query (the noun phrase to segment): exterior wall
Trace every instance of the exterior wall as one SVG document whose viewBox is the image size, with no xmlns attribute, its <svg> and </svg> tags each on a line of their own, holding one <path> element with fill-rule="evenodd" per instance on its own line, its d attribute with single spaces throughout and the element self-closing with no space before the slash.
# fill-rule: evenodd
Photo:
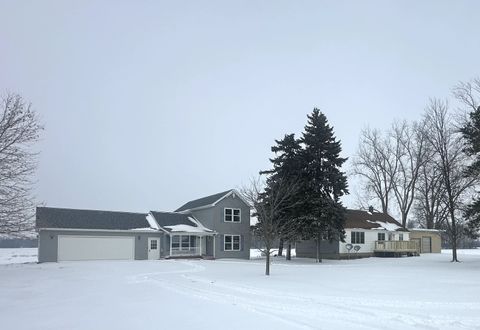
<svg viewBox="0 0 480 330">
<path fill-rule="evenodd" d="M 403 240 L 407 242 L 410 238 L 409 232 L 390 232 L 386 230 L 353 229 L 345 229 L 346 234 L 344 242 L 332 241 L 334 242 L 322 241 L 321 243 L 320 250 L 322 258 L 343 258 L 348 256 L 348 250 L 346 249 L 346 245 L 351 243 L 351 232 L 365 232 L 365 244 L 353 244 L 361 247 L 358 252 L 351 251 L 350 256 L 365 257 L 372 256 L 374 252 L 375 243 L 378 239 L 378 233 L 384 233 L 387 241 L 389 237 L 389 233 L 392 237 L 392 240 L 399 240 L 399 235 L 403 233 Z M 296 253 L 297 257 L 316 258 L 316 244 L 314 240 L 309 240 L 305 241 L 296 242 Z M 432 240 L 432 246 L 433 244 L 433 238 Z"/>
<path fill-rule="evenodd" d="M 378 233 L 385 233 L 385 239 L 388 240 L 390 235 L 392 236 L 392 241 L 398 241 L 401 233 L 403 236 L 403 240 L 408 242 L 409 238 L 409 232 L 392 232 L 385 230 L 380 230 L 358 229 L 346 229 L 345 243 L 340 243 L 340 254 L 347 254 L 348 250 L 346 249 L 346 245 L 351 243 L 351 232 L 365 232 L 365 244 L 359 244 L 357 243 L 352 245 L 358 245 L 361 247 L 358 253 L 366 253 L 373 254 L 375 246 L 375 241 L 379 240 L 378 239 Z M 356 252 L 351 251 L 352 254 Z"/>
<path fill-rule="evenodd" d="M 304 241 L 300 241 L 295 244 L 296 254 L 297 257 L 310 258 L 316 258 L 316 240 L 306 240 Z M 320 254 L 321 258 L 338 258 L 339 248 L 339 241 L 333 241 L 331 242 L 322 240 L 320 243 Z"/>
<path fill-rule="evenodd" d="M 432 253 L 441 253 L 441 233 L 437 231 L 417 231 L 414 229 L 409 229 L 410 231 L 410 239 L 414 239 L 421 240 L 422 237 L 430 237 L 431 239 L 431 249 Z"/>
<path fill-rule="evenodd" d="M 250 253 L 251 240 L 250 229 L 250 210 L 249 206 L 245 204 L 241 198 L 231 195 L 219 202 L 216 206 L 208 208 L 196 210 L 192 210 L 191 212 L 204 226 L 217 232 L 219 234 L 215 236 L 215 258 L 235 258 L 250 259 Z M 240 251 L 224 251 L 224 234 L 241 235 L 241 242 Z M 241 223 L 225 222 L 224 220 L 224 208 L 239 208 L 241 211 Z M 206 247 L 208 251 L 213 248 L 213 243 L 209 240 Z"/>
<path fill-rule="evenodd" d="M 58 235 L 65 235 L 90 236 L 135 236 L 135 260 L 143 260 L 148 259 L 148 237 L 160 237 L 160 246 L 162 246 L 164 240 L 164 235 L 159 232 L 146 233 L 128 232 L 117 232 L 95 231 L 80 231 L 58 230 L 40 230 L 39 235 L 39 243 L 38 262 L 56 262 L 58 254 Z M 162 251 L 160 255 L 162 256 Z"/>
</svg>

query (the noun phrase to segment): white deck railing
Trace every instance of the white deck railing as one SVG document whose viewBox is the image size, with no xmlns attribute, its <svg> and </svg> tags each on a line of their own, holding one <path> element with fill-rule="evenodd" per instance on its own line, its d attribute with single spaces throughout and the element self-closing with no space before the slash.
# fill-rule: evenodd
<svg viewBox="0 0 480 330">
<path fill-rule="evenodd" d="M 416 241 L 375 241 L 375 251 L 394 252 L 413 252 L 418 250 L 418 242 Z"/>
<path fill-rule="evenodd" d="M 200 255 L 200 247 L 191 247 L 189 248 L 172 248 L 171 251 L 171 256 L 195 256 Z"/>
</svg>

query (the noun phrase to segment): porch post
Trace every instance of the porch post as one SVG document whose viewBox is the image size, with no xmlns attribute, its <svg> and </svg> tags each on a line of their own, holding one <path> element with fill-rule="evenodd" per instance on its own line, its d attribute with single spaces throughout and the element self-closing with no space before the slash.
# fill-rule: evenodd
<svg viewBox="0 0 480 330">
<path fill-rule="evenodd" d="M 198 236 L 199 240 L 199 243 L 200 247 L 199 245 L 200 256 L 202 256 L 202 238 L 203 238 L 202 236 Z"/>
<path fill-rule="evenodd" d="M 213 259 L 215 259 L 215 249 L 216 251 L 215 247 L 216 235 L 214 235 L 212 236 L 213 240 Z"/>
<path fill-rule="evenodd" d="M 169 254 L 171 258 L 172 255 L 172 235 L 171 234 L 169 235 L 170 239 L 170 249 Z"/>
</svg>

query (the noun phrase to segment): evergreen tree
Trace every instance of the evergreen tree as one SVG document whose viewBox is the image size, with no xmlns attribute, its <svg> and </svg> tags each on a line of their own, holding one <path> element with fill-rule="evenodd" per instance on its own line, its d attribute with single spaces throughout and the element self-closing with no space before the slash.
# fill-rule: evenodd
<svg viewBox="0 0 480 330">
<path fill-rule="evenodd" d="M 261 172 L 261 174 L 268 174 L 266 194 L 279 182 L 289 182 L 290 185 L 300 186 L 299 182 L 301 175 L 302 164 L 299 157 L 301 149 L 299 140 L 295 138 L 295 134 L 286 134 L 282 140 L 275 140 L 276 144 L 270 149 L 274 152 L 276 157 L 270 160 L 273 165 L 273 169 Z M 297 237 L 297 231 L 292 229 L 299 215 L 299 210 L 296 206 L 299 195 L 297 194 L 284 202 L 292 203 L 291 207 L 283 207 L 284 211 L 280 213 L 278 221 L 283 222 L 288 229 L 286 233 L 280 233 L 280 238 L 279 255 L 282 255 L 283 245 L 284 240 L 288 242 L 287 251 L 287 260 L 290 260 L 291 243 Z M 286 222 L 290 222 L 290 226 L 286 226 Z"/>
<path fill-rule="evenodd" d="M 341 171 L 341 167 L 347 159 L 340 157 L 341 143 L 335 139 L 333 128 L 329 125 L 325 115 L 315 108 L 308 118 L 308 122 L 300 142 L 304 145 L 299 158 L 303 161 L 302 176 L 302 181 L 304 185 L 302 190 L 303 200 L 301 207 L 304 221 L 303 229 L 304 238 L 315 239 L 317 243 L 317 261 L 321 261 L 320 254 L 320 246 L 321 240 L 343 240 L 345 232 L 343 228 L 345 219 L 345 210 L 339 198 L 348 193 L 347 179 L 345 173 Z"/>
<path fill-rule="evenodd" d="M 465 126 L 461 130 L 462 133 L 466 141 L 465 153 L 474 157 L 474 162 L 468 167 L 467 176 L 472 177 L 480 177 L 480 105 L 476 110 L 471 112 L 469 116 L 469 120 Z M 467 227 L 467 233 L 472 237 L 477 238 L 480 227 L 480 199 L 478 196 L 474 202 L 468 206 L 466 214 L 468 220 Z"/>
</svg>

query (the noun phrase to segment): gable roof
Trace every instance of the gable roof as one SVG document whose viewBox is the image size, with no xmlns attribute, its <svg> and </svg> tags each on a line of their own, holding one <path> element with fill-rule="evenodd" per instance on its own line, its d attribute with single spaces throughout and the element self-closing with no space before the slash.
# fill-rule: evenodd
<svg viewBox="0 0 480 330">
<path fill-rule="evenodd" d="M 151 227 L 146 219 L 146 214 L 140 213 L 118 212 L 113 211 L 87 210 L 60 208 L 42 207 L 37 207 L 36 212 L 36 228 L 55 228 L 78 229 L 91 229 L 114 230 L 126 230 L 144 228 Z"/>
<path fill-rule="evenodd" d="M 202 207 L 206 207 L 213 206 L 218 202 L 229 195 L 229 194 L 234 193 L 238 196 L 243 200 L 243 198 L 234 190 L 236 189 L 231 189 L 226 191 L 215 194 L 197 199 L 188 202 L 183 205 L 174 211 L 176 212 L 180 212 L 184 211 L 198 208 Z M 244 201 L 247 205 L 249 204 Z"/>
<path fill-rule="evenodd" d="M 377 212 L 370 213 L 369 211 L 347 209 L 346 218 L 344 228 L 350 228 L 372 229 L 394 231 L 408 231 L 401 224 L 388 214 Z"/>
<path fill-rule="evenodd" d="M 158 224 L 164 231 L 171 232 L 213 232 L 213 231 L 203 226 L 194 216 L 187 213 L 166 212 L 152 211 L 150 213 Z"/>
</svg>

